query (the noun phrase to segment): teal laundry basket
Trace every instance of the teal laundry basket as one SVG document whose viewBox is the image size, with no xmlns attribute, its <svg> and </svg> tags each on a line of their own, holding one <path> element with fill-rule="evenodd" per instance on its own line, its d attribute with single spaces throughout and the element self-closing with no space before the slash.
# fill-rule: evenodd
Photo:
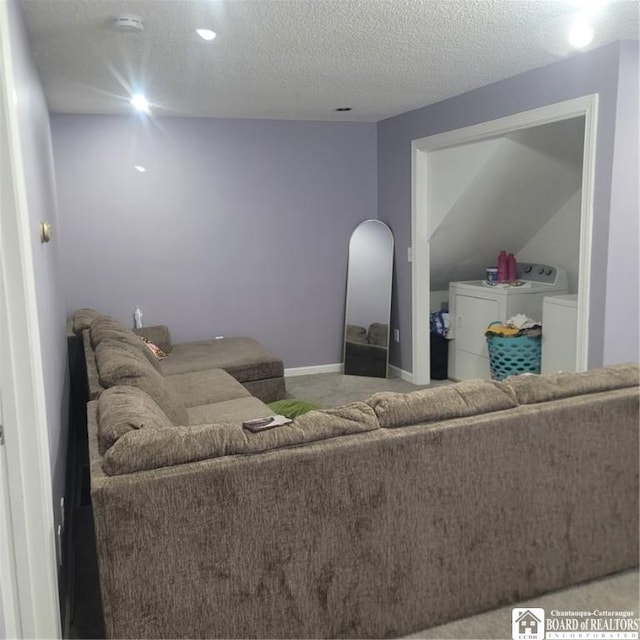
<svg viewBox="0 0 640 640">
<path fill-rule="evenodd" d="M 530 336 L 524 335 L 510 336 L 486 335 L 488 347 L 491 377 L 496 380 L 502 380 L 508 376 L 526 373 L 540 373 L 541 363 L 541 336 Z M 490 326 L 503 323 L 493 321 Z"/>
</svg>

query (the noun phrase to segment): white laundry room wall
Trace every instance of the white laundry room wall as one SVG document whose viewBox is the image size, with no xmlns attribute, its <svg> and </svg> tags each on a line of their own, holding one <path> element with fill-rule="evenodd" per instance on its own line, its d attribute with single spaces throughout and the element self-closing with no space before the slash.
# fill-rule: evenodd
<svg viewBox="0 0 640 640">
<path fill-rule="evenodd" d="M 580 117 L 530 128 L 501 137 L 430 152 L 427 161 L 427 201 L 430 235 L 430 257 L 431 309 L 439 308 L 451 281 L 483 279 L 486 267 L 495 265 L 497 255 L 502 248 L 515 254 L 519 261 L 543 262 L 564 267 L 568 272 L 571 291 L 576 292 L 578 275 L 584 118 Z"/>
</svg>

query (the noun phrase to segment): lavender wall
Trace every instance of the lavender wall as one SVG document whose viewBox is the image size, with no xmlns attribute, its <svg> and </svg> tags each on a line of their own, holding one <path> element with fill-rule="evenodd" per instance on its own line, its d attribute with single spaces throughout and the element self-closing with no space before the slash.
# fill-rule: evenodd
<svg viewBox="0 0 640 640">
<path fill-rule="evenodd" d="M 527 110 L 594 93 L 599 95 L 592 262 L 589 356 L 589 366 L 597 366 L 604 361 L 605 334 L 608 350 L 625 341 L 628 333 L 637 332 L 637 326 L 626 326 L 620 321 L 605 324 L 606 287 L 613 285 L 612 275 L 607 272 L 608 255 L 618 254 L 625 268 L 633 268 L 633 261 L 618 244 L 619 238 L 613 237 L 609 243 L 609 223 L 611 210 L 612 168 L 614 157 L 614 148 L 620 42 L 573 57 L 481 88 L 446 101 L 383 121 L 378 124 L 378 194 L 379 218 L 390 225 L 396 237 L 396 277 L 392 315 L 392 325 L 400 328 L 402 339 L 399 349 L 392 343 L 391 362 L 403 369 L 412 371 L 411 323 L 412 319 L 411 266 L 406 260 L 406 249 L 411 243 L 411 140 L 503 117 Z M 618 189 L 632 188 L 628 177 L 620 171 Z M 621 121 L 619 131 L 622 136 L 633 134 L 633 128 Z M 631 298 L 630 304 L 638 304 L 638 291 Z"/>
<path fill-rule="evenodd" d="M 375 124 L 167 118 L 155 123 L 131 117 L 52 115 L 52 129 L 61 217 L 64 275 L 67 285 L 67 312 L 88 305 L 130 323 L 136 303 L 143 311 L 145 324 L 167 323 L 176 342 L 225 335 L 251 335 L 285 359 L 286 368 L 341 362 L 348 243 L 351 231 L 360 221 L 377 216 Z M 145 174 L 135 171 L 134 163 L 147 167 Z"/>
<path fill-rule="evenodd" d="M 31 58 L 28 42 L 17 1 L 8 4 L 10 22 L 13 69 L 18 104 L 20 141 L 29 214 L 34 273 L 43 369 L 52 479 L 54 526 L 60 524 L 59 499 L 64 495 L 69 409 L 69 382 L 66 339 L 66 316 L 64 306 L 64 281 L 60 268 L 60 250 L 49 116 L 41 85 Z M 40 244 L 39 225 L 42 220 L 48 220 L 53 228 L 53 240 L 48 244 Z"/>
<path fill-rule="evenodd" d="M 614 164 L 613 162 L 606 305 L 604 364 L 640 360 L 639 334 L 640 322 L 640 305 L 638 301 L 638 280 L 640 276 L 639 258 L 640 189 L 638 178 L 640 174 L 639 149 L 640 132 L 639 127 L 639 79 L 640 75 L 638 41 L 621 43 L 616 120 Z"/>
</svg>

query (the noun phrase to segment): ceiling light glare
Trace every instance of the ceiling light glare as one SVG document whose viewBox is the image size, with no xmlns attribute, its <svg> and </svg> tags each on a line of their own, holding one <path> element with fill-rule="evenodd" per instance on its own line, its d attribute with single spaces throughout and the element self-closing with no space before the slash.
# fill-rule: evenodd
<svg viewBox="0 0 640 640">
<path fill-rule="evenodd" d="M 594 38 L 594 29 L 590 22 L 589 22 L 583 18 L 578 18 L 570 30 L 568 36 L 569 43 L 576 48 L 584 48 L 592 42 Z"/>
<path fill-rule="evenodd" d="M 213 30 L 204 28 L 199 28 L 201 29 L 196 29 L 196 33 L 203 39 L 207 41 L 211 41 L 215 39 L 216 38 L 216 34 Z"/>
<path fill-rule="evenodd" d="M 140 165 L 134 165 L 135 170 L 136 170 L 141 173 L 143 173 L 147 171 L 147 170 L 144 166 Z"/>
<path fill-rule="evenodd" d="M 578 3 L 578 7 L 581 12 L 586 15 L 593 16 L 597 16 L 602 12 L 609 2 L 609 0 L 580 0 Z"/>
<path fill-rule="evenodd" d="M 140 94 L 135 94 L 130 100 L 130 104 L 137 110 L 141 112 L 148 113 L 149 111 L 149 105 L 148 101 L 144 95 Z"/>
</svg>

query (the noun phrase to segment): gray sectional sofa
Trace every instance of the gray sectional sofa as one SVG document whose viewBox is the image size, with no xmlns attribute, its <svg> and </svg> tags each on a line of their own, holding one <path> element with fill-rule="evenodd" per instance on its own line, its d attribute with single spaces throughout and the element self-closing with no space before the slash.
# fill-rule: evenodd
<svg viewBox="0 0 640 640">
<path fill-rule="evenodd" d="M 73 329 L 76 334 L 82 335 L 89 399 L 96 399 L 105 389 L 122 385 L 139 388 L 152 397 L 174 424 L 195 424 L 233 420 L 243 420 L 268 415 L 270 411 L 266 404 L 284 397 L 285 390 L 283 362 L 252 338 L 236 337 L 213 340 L 173 344 L 167 326 L 156 326 L 134 331 L 115 319 L 91 309 L 81 309 L 73 315 Z M 160 358 L 148 347 L 148 342 L 164 357 Z"/>
<path fill-rule="evenodd" d="M 499 382 L 474 380 L 405 394 L 379 393 L 365 400 L 329 410 L 310 411 L 287 425 L 257 434 L 247 433 L 237 419 L 178 426 L 148 393 L 134 386 L 114 386 L 88 405 L 91 486 L 105 626 L 110 638 L 273 638 L 394 637 L 638 565 L 638 367 L 635 363 L 575 374 L 526 375 Z"/>
</svg>

